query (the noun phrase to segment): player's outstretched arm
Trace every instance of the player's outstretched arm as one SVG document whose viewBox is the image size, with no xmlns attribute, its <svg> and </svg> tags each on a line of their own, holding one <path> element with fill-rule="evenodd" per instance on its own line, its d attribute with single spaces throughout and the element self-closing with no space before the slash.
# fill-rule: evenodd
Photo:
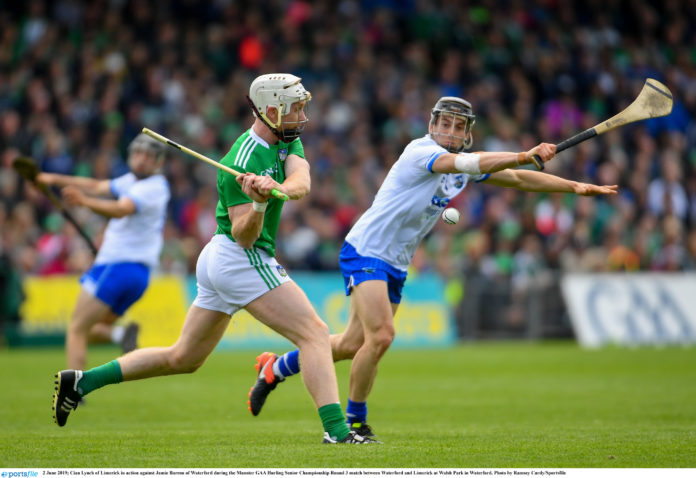
<svg viewBox="0 0 696 478">
<path fill-rule="evenodd" d="M 542 143 L 525 152 L 486 152 L 464 153 L 444 153 L 436 159 L 432 167 L 432 171 L 438 173 L 455 173 L 462 172 L 473 175 L 491 173 L 533 163 L 532 156 L 538 155 L 544 163 L 550 160 L 555 156 L 556 145 L 548 143 Z"/>
<path fill-rule="evenodd" d="M 616 194 L 618 189 L 618 185 L 597 185 L 578 182 L 569 180 L 553 175 L 531 170 L 505 170 L 494 173 L 484 182 L 504 187 L 511 187 L 520 190 L 534 192 L 564 192 L 587 196 L 593 196 L 607 194 Z"/>
<path fill-rule="evenodd" d="M 65 201 L 68 206 L 81 206 L 89 208 L 94 212 L 109 218 L 121 218 L 128 215 L 134 214 L 137 210 L 136 206 L 133 200 L 125 196 L 118 199 L 110 199 L 91 196 L 82 191 L 78 186 L 69 185 L 62 188 L 62 195 Z"/>
<path fill-rule="evenodd" d="M 36 180 L 39 182 L 49 186 L 63 187 L 70 186 L 78 188 L 82 191 L 93 196 L 107 196 L 111 195 L 110 180 L 100 180 L 93 178 L 42 172 L 38 174 Z"/>
</svg>

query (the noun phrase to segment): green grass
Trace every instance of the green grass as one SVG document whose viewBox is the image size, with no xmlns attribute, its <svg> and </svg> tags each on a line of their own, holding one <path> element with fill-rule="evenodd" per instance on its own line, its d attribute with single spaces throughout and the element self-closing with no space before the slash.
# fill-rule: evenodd
<svg viewBox="0 0 696 478">
<path fill-rule="evenodd" d="M 321 446 L 321 423 L 298 376 L 279 386 L 258 418 L 246 411 L 246 394 L 253 381 L 253 352 L 218 352 L 194 375 L 159 378 L 107 387 L 88 396 L 88 404 L 74 412 L 63 429 L 51 422 L 52 375 L 65 363 L 60 349 L 0 350 L 0 374 L 3 398 L 0 408 L 0 467 L 270 467 L 274 468 L 317 467 L 594 468 L 624 467 L 643 468 L 696 467 L 696 348 L 583 350 L 566 342 L 538 344 L 503 343 L 468 345 L 448 350 L 390 350 L 385 357 L 369 403 L 370 423 L 386 444 L 366 447 Z M 116 356 L 116 348 L 92 348 L 89 362 L 95 366 Z M 337 363 L 342 402 L 346 402 L 349 363 Z"/>
</svg>

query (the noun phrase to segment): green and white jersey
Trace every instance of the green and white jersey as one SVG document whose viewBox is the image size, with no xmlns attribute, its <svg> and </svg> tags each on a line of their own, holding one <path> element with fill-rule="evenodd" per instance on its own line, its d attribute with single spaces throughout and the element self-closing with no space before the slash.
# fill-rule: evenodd
<svg viewBox="0 0 696 478">
<path fill-rule="evenodd" d="M 275 181 L 282 184 L 285 179 L 285 161 L 289 155 L 296 155 L 305 158 L 303 146 L 299 138 L 287 143 L 280 141 L 275 145 L 269 144 L 250 129 L 238 138 L 230 150 L 222 159 L 220 163 L 240 172 L 249 172 L 259 175 L 271 176 Z M 217 177 L 217 185 L 219 196 L 216 212 L 217 229 L 215 234 L 224 234 L 234 241 L 231 232 L 231 223 L 228 213 L 228 207 L 252 202 L 251 198 L 242 192 L 241 187 L 237 182 L 235 176 L 220 170 Z M 265 212 L 262 231 L 254 246 L 263 249 L 271 256 L 275 256 L 275 239 L 277 234 L 283 201 L 272 196 L 268 201 L 268 206 Z"/>
</svg>

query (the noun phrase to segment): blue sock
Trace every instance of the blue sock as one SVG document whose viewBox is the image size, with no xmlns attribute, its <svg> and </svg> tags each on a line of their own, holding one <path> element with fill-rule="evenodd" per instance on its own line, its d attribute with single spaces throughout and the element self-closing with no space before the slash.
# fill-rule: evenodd
<svg viewBox="0 0 696 478">
<path fill-rule="evenodd" d="M 299 357 L 299 349 L 286 353 L 280 357 L 276 361 L 273 365 L 274 374 L 282 378 L 288 377 L 296 374 L 300 372 Z"/>
<path fill-rule="evenodd" d="M 367 410 L 367 406 L 366 402 L 355 402 L 349 399 L 348 400 L 348 404 L 346 410 L 347 423 L 361 423 L 366 422 Z"/>
</svg>

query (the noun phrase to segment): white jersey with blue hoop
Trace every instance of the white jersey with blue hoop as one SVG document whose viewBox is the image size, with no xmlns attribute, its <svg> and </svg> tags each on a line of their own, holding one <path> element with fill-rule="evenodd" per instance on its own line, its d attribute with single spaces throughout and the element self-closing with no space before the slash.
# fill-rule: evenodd
<svg viewBox="0 0 696 478">
<path fill-rule="evenodd" d="M 110 219 L 105 231 L 103 243 L 95 260 L 95 264 L 126 262 L 134 262 L 146 264 L 150 267 L 156 267 L 159 261 L 159 257 L 163 243 L 163 230 L 165 221 L 167 204 L 170 197 L 170 192 L 168 183 L 164 175 L 158 174 L 139 180 L 131 172 L 111 180 L 110 185 L 112 194 L 117 198 L 128 197 L 135 203 L 136 213 L 119 218 Z"/>
<path fill-rule="evenodd" d="M 380 188 L 371 206 L 359 219 L 349 232 L 346 239 L 361 256 L 378 258 L 401 270 L 406 271 L 418 245 L 424 237 L 433 227 L 442 211 L 452 199 L 465 188 L 469 180 L 482 181 L 488 178 L 488 174 L 476 175 L 472 176 L 464 173 L 444 174 L 433 172 L 432 167 L 436 159 L 447 151 L 433 140 L 429 134 L 412 141 L 406 147 L 396 163 L 392 167 Z"/>
</svg>

